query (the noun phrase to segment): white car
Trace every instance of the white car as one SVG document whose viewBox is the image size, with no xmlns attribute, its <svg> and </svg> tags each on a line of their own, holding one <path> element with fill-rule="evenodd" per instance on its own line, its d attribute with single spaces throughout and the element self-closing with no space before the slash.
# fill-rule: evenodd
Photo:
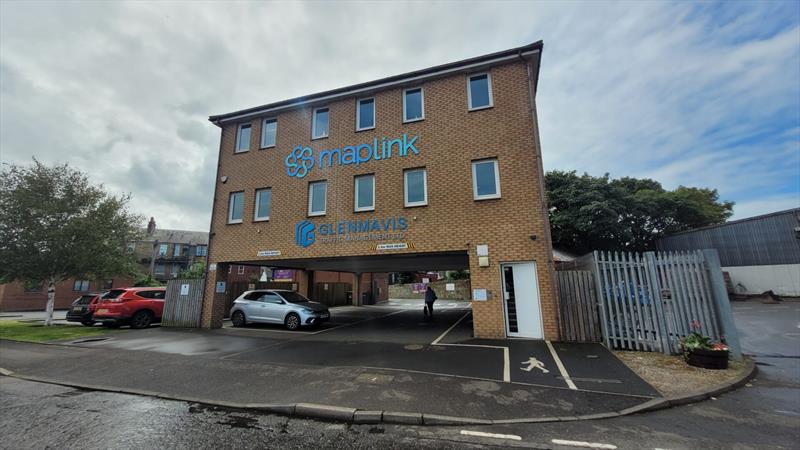
<svg viewBox="0 0 800 450">
<path fill-rule="evenodd" d="M 311 301 L 299 293 L 290 290 L 272 289 L 245 291 L 234 302 L 230 314 L 233 326 L 238 327 L 244 326 L 248 323 L 264 323 L 283 324 L 288 330 L 296 330 L 303 326 L 316 326 L 330 319 L 330 312 L 326 305 Z"/>
</svg>

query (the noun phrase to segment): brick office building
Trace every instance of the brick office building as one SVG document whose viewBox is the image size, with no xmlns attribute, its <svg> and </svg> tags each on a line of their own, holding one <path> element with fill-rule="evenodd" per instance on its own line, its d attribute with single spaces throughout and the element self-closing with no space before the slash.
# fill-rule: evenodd
<svg viewBox="0 0 800 450">
<path fill-rule="evenodd" d="M 209 118 L 222 129 L 209 245 L 209 271 L 201 320 L 204 327 L 221 327 L 228 293 L 223 292 L 230 264 L 247 264 L 296 269 L 299 291 L 308 292 L 316 271 L 340 271 L 354 274 L 426 270 L 470 269 L 475 336 L 485 338 L 524 337 L 558 339 L 553 278 L 552 246 L 549 232 L 535 102 L 542 46 L 541 41 L 526 46 L 365 83 L 296 98 Z M 359 295 L 366 288 L 354 280 Z M 359 304 L 363 296 L 353 295 L 353 302 Z"/>
</svg>

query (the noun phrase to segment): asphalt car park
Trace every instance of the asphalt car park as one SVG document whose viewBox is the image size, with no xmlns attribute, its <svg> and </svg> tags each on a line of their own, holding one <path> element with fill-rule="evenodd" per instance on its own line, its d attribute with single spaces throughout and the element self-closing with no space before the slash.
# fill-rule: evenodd
<svg viewBox="0 0 800 450">
<path fill-rule="evenodd" d="M 434 321 L 427 321 L 423 315 L 421 301 L 409 300 L 364 307 L 331 307 L 331 320 L 316 327 L 290 331 L 278 325 L 251 324 L 246 327 L 234 327 L 228 322 L 219 330 L 182 330 L 161 328 L 121 334 L 101 341 L 77 342 L 76 345 L 207 356 L 226 360 L 231 364 L 264 363 L 372 368 L 450 376 L 570 390 L 580 390 L 641 397 L 657 397 L 658 393 L 630 370 L 601 344 L 570 344 L 521 339 L 481 340 L 472 338 L 471 310 L 467 302 L 437 301 Z"/>
</svg>

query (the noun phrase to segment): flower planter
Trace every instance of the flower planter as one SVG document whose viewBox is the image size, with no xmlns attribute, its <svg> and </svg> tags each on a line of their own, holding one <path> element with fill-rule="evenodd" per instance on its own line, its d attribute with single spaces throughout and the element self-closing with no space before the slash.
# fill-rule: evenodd
<svg viewBox="0 0 800 450">
<path fill-rule="evenodd" d="M 717 350 L 699 349 L 690 350 L 686 356 L 686 360 L 689 365 L 702 368 L 711 369 L 728 369 L 729 354 L 729 350 Z"/>
</svg>

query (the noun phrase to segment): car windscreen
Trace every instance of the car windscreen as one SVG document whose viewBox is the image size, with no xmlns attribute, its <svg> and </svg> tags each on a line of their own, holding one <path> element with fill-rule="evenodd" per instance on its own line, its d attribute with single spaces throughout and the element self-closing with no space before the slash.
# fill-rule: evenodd
<svg viewBox="0 0 800 450">
<path fill-rule="evenodd" d="M 279 295 L 287 301 L 291 303 L 302 303 L 310 301 L 305 297 L 293 291 L 288 291 L 286 292 L 279 292 Z"/>
<path fill-rule="evenodd" d="M 121 295 L 126 292 L 126 291 L 122 289 L 118 289 L 116 290 L 112 290 L 108 292 L 105 296 L 102 297 L 105 299 L 115 299 L 119 297 Z"/>
</svg>

